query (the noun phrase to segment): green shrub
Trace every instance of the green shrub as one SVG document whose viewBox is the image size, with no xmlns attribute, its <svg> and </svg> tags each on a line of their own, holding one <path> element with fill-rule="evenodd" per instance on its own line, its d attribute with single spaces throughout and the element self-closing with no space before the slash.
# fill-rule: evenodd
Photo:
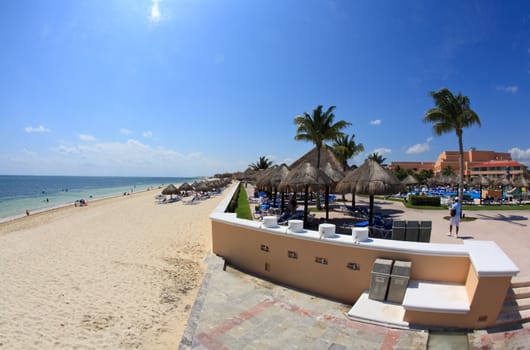
<svg viewBox="0 0 530 350">
<path fill-rule="evenodd" d="M 239 188 L 239 193 L 237 197 L 238 198 L 237 203 L 236 213 L 238 218 L 252 220 L 251 210 L 250 207 L 246 191 L 243 186 L 243 184 L 241 184 Z"/>
<path fill-rule="evenodd" d="M 440 197 L 434 196 L 409 195 L 409 199 L 411 204 L 415 206 L 430 206 L 439 207 L 441 204 Z"/>
</svg>

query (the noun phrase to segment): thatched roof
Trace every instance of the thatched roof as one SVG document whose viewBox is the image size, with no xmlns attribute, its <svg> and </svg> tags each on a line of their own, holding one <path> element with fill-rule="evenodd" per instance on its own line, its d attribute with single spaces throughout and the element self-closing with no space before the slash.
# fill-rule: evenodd
<svg viewBox="0 0 530 350">
<path fill-rule="evenodd" d="M 383 195 L 394 194 L 403 190 L 404 186 L 394 174 L 388 170 L 384 168 L 377 162 L 373 160 L 367 159 L 360 167 L 346 174 L 345 178 L 338 183 L 337 187 L 337 191 L 344 193 L 349 192 L 353 192 L 358 194 L 373 195 Z"/>
<path fill-rule="evenodd" d="M 179 191 L 172 183 L 162 190 L 162 194 L 167 195 L 171 195 L 180 193 L 179 192 Z"/>
<path fill-rule="evenodd" d="M 328 162 L 329 163 L 325 163 L 325 165 L 323 168 L 324 172 L 332 179 L 334 183 L 337 183 L 345 177 L 344 172 L 332 167 L 332 165 Z"/>
<path fill-rule="evenodd" d="M 308 185 L 314 189 L 317 189 L 321 186 L 330 185 L 333 181 L 322 169 L 318 169 L 309 162 L 305 162 L 297 167 L 292 169 L 289 173 L 285 178 L 279 185 L 280 190 L 287 188 L 285 187 L 300 188 Z"/>
<path fill-rule="evenodd" d="M 320 153 L 320 165 L 322 169 L 326 163 L 330 163 L 331 167 L 340 171 L 344 171 L 343 165 L 341 163 L 336 157 L 328 146 L 324 145 L 323 146 Z M 291 164 L 289 168 L 293 169 L 297 167 L 306 162 L 311 163 L 315 168 L 317 163 L 317 150 L 315 146 L 313 149 Z"/>
<path fill-rule="evenodd" d="M 497 186 L 506 186 L 511 185 L 511 183 L 510 179 L 506 178 L 507 177 L 503 177 L 495 180 L 494 184 Z"/>
<path fill-rule="evenodd" d="M 514 186 L 521 187 L 528 187 L 528 181 L 521 175 L 513 180 Z"/>
<path fill-rule="evenodd" d="M 414 185 L 419 183 L 419 181 L 412 175 L 410 174 L 402 180 L 401 183 L 406 186 L 409 185 Z"/>
<path fill-rule="evenodd" d="M 479 185 L 484 186 L 488 186 L 491 184 L 491 180 L 489 178 L 482 176 L 484 175 L 480 175 L 473 179 L 473 183 Z"/>
<path fill-rule="evenodd" d="M 193 190 L 193 187 L 188 183 L 186 182 L 182 184 L 179 188 L 180 191 L 189 191 Z"/>
</svg>

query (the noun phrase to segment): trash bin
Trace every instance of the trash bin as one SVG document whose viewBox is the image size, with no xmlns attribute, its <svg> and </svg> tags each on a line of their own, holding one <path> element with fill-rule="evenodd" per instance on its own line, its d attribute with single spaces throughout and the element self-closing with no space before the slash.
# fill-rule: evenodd
<svg viewBox="0 0 530 350">
<path fill-rule="evenodd" d="M 390 275 L 392 267 L 393 260 L 388 259 L 384 259 L 378 258 L 374 262 L 371 274 L 371 281 L 369 291 L 369 299 L 384 301 L 386 297 Z"/>
<path fill-rule="evenodd" d="M 393 221 L 392 234 L 392 240 L 398 240 L 403 241 L 405 240 L 406 226 L 406 221 L 404 220 L 395 220 Z"/>
<path fill-rule="evenodd" d="M 419 234 L 418 241 L 421 242 L 425 242 L 429 243 L 430 241 L 432 226 L 432 221 L 420 221 L 419 226 L 420 226 L 419 230 Z"/>
<path fill-rule="evenodd" d="M 418 241 L 419 231 L 419 221 L 415 220 L 408 220 L 406 224 L 406 231 L 405 240 L 408 241 L 416 242 Z"/>
<path fill-rule="evenodd" d="M 387 301 L 399 304 L 403 301 L 410 276 L 411 265 L 411 261 L 400 261 L 396 260 L 393 265 L 388 289 Z"/>
</svg>

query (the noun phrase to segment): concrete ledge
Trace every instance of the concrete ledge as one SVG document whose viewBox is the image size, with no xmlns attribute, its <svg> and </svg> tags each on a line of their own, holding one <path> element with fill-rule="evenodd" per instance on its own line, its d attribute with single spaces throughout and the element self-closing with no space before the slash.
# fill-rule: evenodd
<svg viewBox="0 0 530 350">
<path fill-rule="evenodd" d="M 409 283 L 403 302 L 403 307 L 407 310 L 426 312 L 458 314 L 467 314 L 470 310 L 470 304 L 466 290 L 465 285 L 461 284 L 445 283 L 411 280 Z"/>
<path fill-rule="evenodd" d="M 409 323 L 403 320 L 405 311 L 402 305 L 392 303 L 373 300 L 368 298 L 369 293 L 367 289 L 358 299 L 351 309 L 347 314 L 350 319 L 361 322 L 379 325 L 387 327 L 405 329 L 409 329 Z"/>
</svg>

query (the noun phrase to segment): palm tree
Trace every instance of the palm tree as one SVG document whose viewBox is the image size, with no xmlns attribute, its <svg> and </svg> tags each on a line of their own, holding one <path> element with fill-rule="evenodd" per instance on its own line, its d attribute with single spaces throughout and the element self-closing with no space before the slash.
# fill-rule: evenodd
<svg viewBox="0 0 530 350">
<path fill-rule="evenodd" d="M 441 173 L 442 173 L 443 176 L 450 176 L 454 175 L 454 171 L 451 166 L 446 166 L 448 167 L 443 168 Z"/>
<path fill-rule="evenodd" d="M 458 138 L 459 150 L 460 179 L 458 195 L 461 204 L 463 198 L 464 166 L 463 139 L 462 140 L 463 129 L 476 124 L 481 127 L 481 122 L 477 113 L 470 108 L 470 101 L 467 96 L 463 96 L 460 92 L 455 97 L 446 87 L 439 90 L 430 92 L 430 95 L 433 99 L 436 107 L 431 109 L 426 112 L 423 118 L 423 122 L 433 124 L 433 130 L 435 135 L 439 136 L 445 133 L 455 132 Z"/>
<path fill-rule="evenodd" d="M 335 106 L 329 107 L 323 114 L 323 106 L 319 104 L 313 111 L 312 115 L 306 112 L 302 115 L 299 115 L 294 118 L 294 122 L 297 126 L 297 133 L 294 140 L 310 141 L 316 146 L 317 154 L 317 162 L 316 167 L 320 170 L 320 154 L 325 141 L 331 141 L 343 134 L 342 130 L 352 124 L 342 120 L 335 123 L 334 122 L 335 115 L 333 113 Z M 317 208 L 320 208 L 319 196 L 317 196 Z"/>
<path fill-rule="evenodd" d="M 360 153 L 364 151 L 364 145 L 361 143 L 356 144 L 354 140 L 355 136 L 353 133 L 350 138 L 350 136 L 342 134 L 336 137 L 332 146 L 332 150 L 335 155 L 339 161 L 343 164 L 344 170 L 348 170 L 348 160 Z"/>
<path fill-rule="evenodd" d="M 370 154 L 367 158 L 375 161 L 381 165 L 383 166 L 386 159 L 386 158 L 382 157 L 384 156 L 376 152 L 375 152 L 371 154 Z"/>
<path fill-rule="evenodd" d="M 267 169 L 272 165 L 272 161 L 270 161 L 267 157 L 263 156 L 261 156 L 257 162 L 249 164 L 249 168 L 256 171 Z"/>
</svg>

